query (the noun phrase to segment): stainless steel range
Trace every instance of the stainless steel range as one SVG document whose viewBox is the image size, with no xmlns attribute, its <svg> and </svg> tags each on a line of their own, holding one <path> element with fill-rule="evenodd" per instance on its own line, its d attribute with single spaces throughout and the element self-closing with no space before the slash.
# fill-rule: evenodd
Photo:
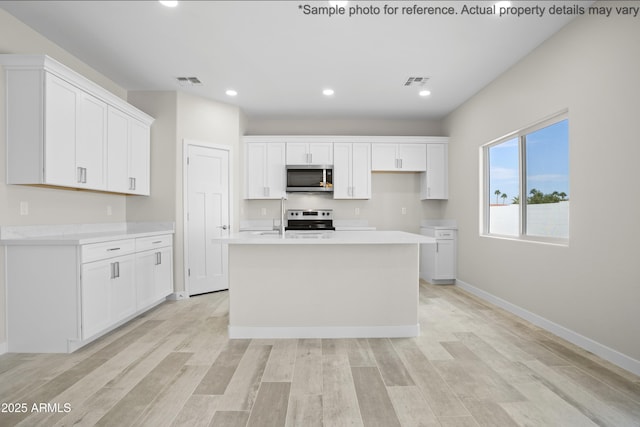
<svg viewBox="0 0 640 427">
<path fill-rule="evenodd" d="M 301 210 L 296 209 L 292 210 L 287 210 L 287 225 L 284 230 L 307 231 L 331 231 L 335 230 L 333 223 L 333 211 L 329 209 L 321 210 Z"/>
</svg>

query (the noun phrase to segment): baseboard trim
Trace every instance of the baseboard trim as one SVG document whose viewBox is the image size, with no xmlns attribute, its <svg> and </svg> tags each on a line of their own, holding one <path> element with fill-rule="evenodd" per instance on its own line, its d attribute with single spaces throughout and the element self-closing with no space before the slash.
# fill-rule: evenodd
<svg viewBox="0 0 640 427">
<path fill-rule="evenodd" d="M 359 326 L 348 327 L 260 327 L 228 326 L 229 336 L 232 339 L 253 339 L 276 338 L 384 338 L 415 337 L 420 335 L 420 324 L 415 325 L 387 326 L 357 327 Z"/>
<path fill-rule="evenodd" d="M 634 359 L 628 356 L 558 324 L 494 295 L 458 279 L 455 285 L 476 296 L 508 311 L 513 314 L 534 324 L 590 352 L 632 373 L 636 375 L 640 375 L 640 361 Z"/>
<path fill-rule="evenodd" d="M 8 346 L 6 341 L 1 343 L 0 344 L 0 355 L 4 354 L 8 352 Z"/>
</svg>

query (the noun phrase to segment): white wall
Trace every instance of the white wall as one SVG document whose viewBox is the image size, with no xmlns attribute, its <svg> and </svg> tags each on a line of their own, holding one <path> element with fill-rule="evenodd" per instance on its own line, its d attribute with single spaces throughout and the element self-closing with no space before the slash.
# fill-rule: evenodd
<svg viewBox="0 0 640 427">
<path fill-rule="evenodd" d="M 233 182 L 239 182 L 241 171 L 239 136 L 246 121 L 237 107 L 209 100 L 182 92 L 133 91 L 129 95 L 129 102 L 146 111 L 156 119 L 152 127 L 151 138 L 151 197 L 138 200 L 130 198 L 127 203 L 127 220 L 132 221 L 161 220 L 175 221 L 176 231 L 174 238 L 174 284 L 176 291 L 184 290 L 183 203 L 183 140 L 189 140 L 231 146 Z M 232 189 L 232 201 L 233 223 L 238 225 L 239 200 L 240 194 Z"/>
<path fill-rule="evenodd" d="M 585 337 L 584 344 L 595 340 L 598 351 L 632 369 L 640 369 L 640 274 L 638 261 L 640 234 L 640 200 L 638 196 L 640 145 L 638 141 L 640 133 L 640 54 L 640 26 L 637 19 L 622 17 L 599 18 L 579 17 L 450 115 L 445 122 L 450 138 L 450 199 L 444 211 L 444 216 L 457 218 L 459 227 L 458 278 L 463 282 Z M 570 214 L 570 243 L 568 247 L 487 238 L 479 236 L 479 147 L 496 138 L 531 124 L 567 107 L 569 114 L 571 207 Z"/>
<path fill-rule="evenodd" d="M 4 72 L 0 66 L 0 225 L 17 225 L 121 222 L 125 220 L 126 210 L 126 198 L 120 195 L 57 189 L 10 185 L 6 185 L 6 140 Z M 73 56 L 26 26 L 0 8 L 0 53 L 42 53 L 47 54 L 124 99 L 126 95 L 126 91 Z M 6 343 L 5 329 L 6 306 L 5 295 L 4 247 L 0 246 L 0 351 Z M 19 201 L 26 201 L 29 205 L 29 216 L 19 215 Z M 112 207 L 112 215 L 107 215 L 107 205 Z"/>
</svg>

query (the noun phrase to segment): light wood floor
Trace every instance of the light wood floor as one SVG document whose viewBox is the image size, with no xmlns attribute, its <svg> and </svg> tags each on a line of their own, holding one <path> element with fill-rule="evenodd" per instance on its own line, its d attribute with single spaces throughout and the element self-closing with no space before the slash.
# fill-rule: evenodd
<svg viewBox="0 0 640 427">
<path fill-rule="evenodd" d="M 0 426 L 93 426 L 322 426 L 581 426 L 640 426 L 640 379 L 521 320 L 479 300 L 452 286 L 438 287 L 421 283 L 420 320 L 423 334 L 417 339 L 365 339 L 227 340 L 228 294 L 224 292 L 164 304 L 72 355 L 12 354 L 0 355 L 0 401 L 5 412 L 26 403 L 26 412 L 0 413 Z"/>
</svg>

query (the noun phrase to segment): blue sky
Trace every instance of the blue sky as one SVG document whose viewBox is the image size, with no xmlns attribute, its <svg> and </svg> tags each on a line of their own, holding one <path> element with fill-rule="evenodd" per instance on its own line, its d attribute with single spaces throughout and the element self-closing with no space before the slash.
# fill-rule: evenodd
<svg viewBox="0 0 640 427">
<path fill-rule="evenodd" d="M 553 191 L 564 192 L 569 196 L 568 120 L 564 120 L 527 135 L 527 192 L 534 188 L 545 193 L 552 193 Z M 506 202 L 510 202 L 519 193 L 518 174 L 519 167 L 518 156 L 518 139 L 514 138 L 503 143 L 490 147 L 489 151 L 490 171 L 490 197 L 491 203 L 496 203 L 494 191 L 498 190 L 508 195 Z M 500 197 L 497 202 L 501 203 L 505 200 Z"/>
</svg>

